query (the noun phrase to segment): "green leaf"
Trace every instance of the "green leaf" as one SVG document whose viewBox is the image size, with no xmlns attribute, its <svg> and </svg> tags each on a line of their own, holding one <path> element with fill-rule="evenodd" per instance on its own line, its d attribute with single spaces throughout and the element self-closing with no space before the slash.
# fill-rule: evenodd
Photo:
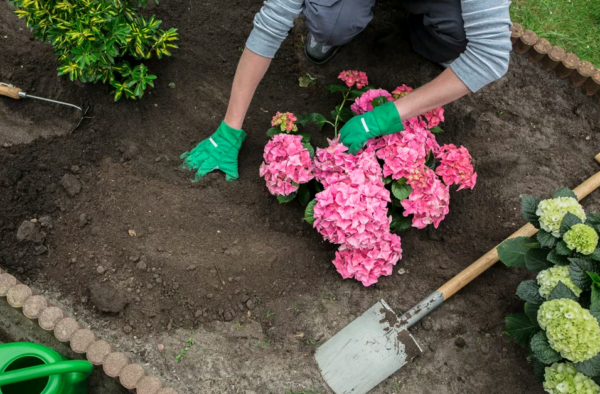
<svg viewBox="0 0 600 394">
<path fill-rule="evenodd" d="M 545 371 L 546 365 L 539 361 L 534 359 L 533 371 L 535 379 L 540 383 L 543 383 L 545 380 Z"/>
<path fill-rule="evenodd" d="M 443 133 L 444 131 L 440 126 L 436 126 L 432 128 L 429 130 L 433 133 Z"/>
<path fill-rule="evenodd" d="M 548 298 L 549 301 L 559 299 L 570 299 L 576 301 L 578 300 L 578 298 L 573 291 L 569 288 L 561 281 L 560 281 L 551 292 Z"/>
<path fill-rule="evenodd" d="M 346 92 L 348 89 L 348 87 L 339 85 L 327 85 L 326 88 L 327 89 L 332 93 L 337 92 Z"/>
<path fill-rule="evenodd" d="M 393 180 L 391 176 L 390 176 L 383 178 L 384 185 L 385 183 L 386 185 L 392 182 Z M 403 179 L 404 179 L 404 183 L 406 182 L 406 178 L 401 178 L 401 180 Z M 397 182 L 400 182 L 400 179 L 399 181 Z"/>
<path fill-rule="evenodd" d="M 317 84 L 316 83 L 316 78 L 314 78 L 308 73 L 305 74 L 307 75 L 299 77 L 299 86 L 305 88 L 311 85 Z"/>
<path fill-rule="evenodd" d="M 408 230 L 412 225 L 412 215 L 405 217 L 402 215 L 396 214 L 392 211 L 392 221 L 390 224 L 390 232 L 397 234 L 404 231 Z"/>
<path fill-rule="evenodd" d="M 578 199 L 575 193 L 571 190 L 569 188 L 563 187 L 555 192 L 553 196 L 553 198 L 564 197 L 569 197 L 578 200 Z"/>
<path fill-rule="evenodd" d="M 342 108 L 339 113 L 340 119 L 342 122 L 346 123 L 356 115 L 350 108 Z"/>
<path fill-rule="evenodd" d="M 575 215 L 569 212 L 568 212 L 563 219 L 561 223 L 560 230 L 560 235 L 563 236 L 573 225 L 577 224 L 582 223 L 581 219 Z"/>
<path fill-rule="evenodd" d="M 527 237 L 517 237 L 506 240 L 498 246 L 497 251 L 500 259 L 506 266 L 513 267 L 525 267 L 525 256 L 529 248 L 524 245 L 530 242 L 530 239 Z"/>
<path fill-rule="evenodd" d="M 313 147 L 310 143 L 305 143 L 303 142 L 302 144 L 304 148 L 308 150 L 311 160 L 314 157 L 315 153 L 315 151 Z"/>
<path fill-rule="evenodd" d="M 379 96 L 374 99 L 373 98 L 372 104 L 373 108 L 375 108 L 384 104 L 388 102 L 389 101 L 387 97 L 383 96 Z"/>
<path fill-rule="evenodd" d="M 537 304 L 526 302 L 524 306 L 524 310 L 530 319 L 533 324 L 539 325 L 537 318 L 538 311 L 541 305 L 542 304 Z"/>
<path fill-rule="evenodd" d="M 588 215 L 587 213 L 587 218 L 585 223 L 589 225 L 595 229 L 596 231 L 600 233 L 600 214 L 596 213 L 589 213 Z"/>
<path fill-rule="evenodd" d="M 539 286 L 535 280 L 525 280 L 518 285 L 516 293 L 517 296 L 528 303 L 538 305 L 542 304 L 545 300 L 540 294 L 539 290 Z"/>
<path fill-rule="evenodd" d="M 307 206 L 310 200 L 310 192 L 307 184 L 301 184 L 298 189 L 297 194 L 298 200 L 302 206 Z"/>
<path fill-rule="evenodd" d="M 598 264 L 592 261 L 586 259 L 578 258 L 569 258 L 570 263 L 569 266 L 569 273 L 574 284 L 578 286 L 580 289 L 585 290 L 589 289 L 592 283 L 592 280 L 588 274 L 588 272 L 594 272 L 598 271 Z"/>
<path fill-rule="evenodd" d="M 397 181 L 392 183 L 392 193 L 399 201 L 403 201 L 405 199 L 409 197 L 413 190 L 411 186 L 405 183 L 400 185 Z"/>
<path fill-rule="evenodd" d="M 557 265 L 564 266 L 569 265 L 570 263 L 567 257 L 559 255 L 556 250 L 557 249 L 554 249 L 548 254 L 547 258 L 550 262 Z"/>
<path fill-rule="evenodd" d="M 297 193 L 295 192 L 294 192 L 289 195 L 285 196 L 279 195 L 276 196 L 280 204 L 281 203 L 287 203 L 291 201 L 295 198 Z"/>
<path fill-rule="evenodd" d="M 426 159 L 426 166 L 435 172 L 436 166 L 435 156 L 431 153 L 433 152 L 429 152 Z"/>
<path fill-rule="evenodd" d="M 540 202 L 540 199 L 533 197 L 525 195 L 521 195 L 521 207 L 522 217 L 527 221 L 531 223 L 535 228 L 540 228 L 539 223 L 539 219 L 536 213 L 538 206 Z"/>
<path fill-rule="evenodd" d="M 532 323 L 527 315 L 523 313 L 509 314 L 505 319 L 506 333 L 512 340 L 521 345 L 526 346 L 530 343 L 531 338 L 540 328 Z"/>
<path fill-rule="evenodd" d="M 317 202 L 316 199 L 314 199 L 308 203 L 305 210 L 304 220 L 305 220 L 312 225 L 313 224 L 315 220 L 314 215 L 314 208 Z"/>
<path fill-rule="evenodd" d="M 538 232 L 536 237 L 538 241 L 542 247 L 553 248 L 558 243 L 558 239 L 556 238 L 550 233 L 542 229 L 541 228 Z"/>
<path fill-rule="evenodd" d="M 596 248 L 594 252 L 588 256 L 590 258 L 597 261 L 600 261 L 600 248 Z"/>
<path fill-rule="evenodd" d="M 593 283 L 591 287 L 590 305 L 589 308 L 590 313 L 600 322 L 600 287 L 597 283 Z"/>
<path fill-rule="evenodd" d="M 530 347 L 533 354 L 536 359 L 545 364 L 548 365 L 552 364 L 561 360 L 562 356 L 549 345 L 548 339 L 544 331 L 538 331 L 532 338 L 530 342 Z"/>
<path fill-rule="evenodd" d="M 599 276 L 596 272 L 592 272 L 588 271 L 587 273 L 588 275 L 591 279 L 593 283 L 599 285 L 600 287 L 600 274 Z"/>
<path fill-rule="evenodd" d="M 577 371 L 589 377 L 593 377 L 600 376 L 600 354 L 599 354 L 587 360 L 582 362 L 577 363 L 573 364 Z"/>
<path fill-rule="evenodd" d="M 309 123 L 313 123 L 317 124 L 322 130 L 323 125 L 327 122 L 327 119 L 322 114 L 316 113 L 310 113 L 303 116 L 298 116 L 297 119 L 296 123 L 301 125 L 304 126 Z"/>
<path fill-rule="evenodd" d="M 303 136 L 302 137 L 302 143 L 309 143 L 311 138 L 311 135 L 307 133 L 298 133 L 297 135 Z"/>
<path fill-rule="evenodd" d="M 534 249 L 529 249 L 525 255 L 525 259 L 526 267 L 533 272 L 539 272 L 551 267 L 553 265 L 549 263 L 547 257 L 550 251 L 546 249 L 540 249 L 536 248 Z"/>
<path fill-rule="evenodd" d="M 567 246 L 565 241 L 561 239 L 557 244 L 554 250 L 555 250 L 557 254 L 564 256 L 566 256 L 570 255 L 572 251 Z"/>
<path fill-rule="evenodd" d="M 273 127 L 269 129 L 266 134 L 267 134 L 267 136 L 271 138 L 275 135 L 284 133 L 280 128 L 276 127 Z"/>
</svg>

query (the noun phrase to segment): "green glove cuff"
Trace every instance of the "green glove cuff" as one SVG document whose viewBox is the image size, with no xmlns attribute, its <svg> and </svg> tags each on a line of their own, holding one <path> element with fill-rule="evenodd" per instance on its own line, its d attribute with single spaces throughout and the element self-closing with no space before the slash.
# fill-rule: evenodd
<svg viewBox="0 0 600 394">
<path fill-rule="evenodd" d="M 226 124 L 225 121 L 222 121 L 221 124 L 215 133 L 214 137 L 218 137 L 222 138 L 230 144 L 239 151 L 247 135 L 243 130 L 233 128 Z"/>
<path fill-rule="evenodd" d="M 394 102 L 388 102 L 384 104 L 375 108 L 372 113 L 378 125 L 381 135 L 386 135 L 396 133 L 404 130 L 403 124 Z"/>
</svg>

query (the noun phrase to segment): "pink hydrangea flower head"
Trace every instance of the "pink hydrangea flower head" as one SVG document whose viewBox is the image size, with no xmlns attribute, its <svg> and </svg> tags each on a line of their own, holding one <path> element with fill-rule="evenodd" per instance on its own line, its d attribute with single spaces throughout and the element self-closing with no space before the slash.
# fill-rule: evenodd
<svg viewBox="0 0 600 394">
<path fill-rule="evenodd" d="M 406 95 L 412 91 L 413 91 L 413 88 L 404 84 L 400 86 L 399 86 L 393 91 L 392 92 L 393 97 L 397 99 Z"/>
<path fill-rule="evenodd" d="M 387 143 L 382 149 L 378 150 L 376 154 L 378 158 L 384 161 L 383 168 L 383 175 L 386 177 L 390 176 L 396 180 L 406 176 L 411 171 L 425 166 L 425 154 L 423 145 L 418 143 L 412 144 L 407 144 L 408 141 L 404 138 L 403 133 L 394 133 L 381 138 Z"/>
<path fill-rule="evenodd" d="M 389 231 L 389 226 L 391 218 L 387 216 L 387 204 L 391 201 L 389 191 L 382 186 L 368 183 L 356 186 L 343 183 L 338 183 L 327 187 L 324 191 L 317 193 L 314 209 L 314 226 L 325 239 L 335 244 L 346 244 L 355 248 L 364 247 L 375 242 Z"/>
<path fill-rule="evenodd" d="M 413 215 L 412 226 L 421 229 L 432 223 L 436 229 L 449 211 L 449 186 L 444 185 L 439 179 L 435 178 L 429 187 L 425 188 L 420 188 L 413 190 L 409 197 L 401 202 L 405 210 L 403 216 Z"/>
<path fill-rule="evenodd" d="M 389 92 L 383 89 L 370 89 L 357 98 L 351 106 L 351 110 L 360 115 L 366 112 L 374 110 L 372 103 L 374 99 L 381 96 L 386 97 L 389 101 L 393 101 L 393 98 Z"/>
<path fill-rule="evenodd" d="M 282 113 L 278 111 L 272 119 L 272 127 L 279 127 L 282 132 L 288 133 L 298 131 L 296 123 L 297 119 L 292 112 L 286 112 Z"/>
<path fill-rule="evenodd" d="M 368 85 L 368 79 L 366 73 L 361 71 L 351 70 L 342 71 L 338 77 L 338 78 L 345 82 L 348 87 L 352 87 L 355 83 L 358 89 L 362 89 L 364 86 Z"/>
<path fill-rule="evenodd" d="M 315 155 L 314 162 L 314 173 L 317 180 L 322 183 L 325 188 L 338 183 L 357 185 L 368 183 L 382 184 L 382 169 L 377 160 L 373 151 L 364 151 L 354 156 L 347 153 L 347 147 L 340 143 L 338 139 L 330 140 L 328 148 L 318 148 Z"/>
<path fill-rule="evenodd" d="M 416 117 L 403 121 L 403 125 L 405 128 L 403 134 L 406 141 L 411 140 L 415 140 L 419 143 L 424 145 L 424 151 L 425 155 L 431 151 L 435 153 L 439 150 L 439 146 L 434 135 L 429 130 L 427 124 L 423 121 L 421 117 Z"/>
<path fill-rule="evenodd" d="M 439 107 L 425 113 L 424 115 L 427 120 L 428 124 L 428 127 L 431 128 L 437 126 L 442 122 L 444 122 L 444 109 L 441 107 Z"/>
<path fill-rule="evenodd" d="M 413 190 L 427 190 L 431 187 L 434 182 L 438 178 L 435 172 L 428 167 L 424 166 L 419 168 L 414 168 L 407 172 L 406 176 L 407 182 Z"/>
<path fill-rule="evenodd" d="M 286 196 L 294 192 L 298 189 L 298 185 L 305 183 L 313 179 L 312 168 L 312 164 L 309 151 L 302 144 L 302 136 L 286 134 L 277 134 L 269 141 L 265 147 L 263 156 L 264 160 L 260 167 L 259 175 L 265 179 L 267 187 L 271 194 Z"/>
<path fill-rule="evenodd" d="M 458 190 L 468 188 L 473 189 L 476 183 L 477 175 L 474 170 L 471 160 L 471 156 L 466 148 L 462 146 L 458 148 L 453 144 L 448 144 L 441 147 L 436 157 L 441 159 L 440 165 L 436 168 L 436 172 L 443 180 L 447 185 L 459 185 Z"/>
<path fill-rule="evenodd" d="M 388 276 L 392 274 L 394 265 L 402 258 L 401 239 L 396 235 L 388 232 L 383 234 L 381 238 L 375 242 L 363 248 L 354 248 L 345 244 L 340 247 L 333 262 L 334 266 L 344 279 L 350 278 L 354 278 L 362 283 L 365 287 L 377 283 L 379 276 Z"/>
</svg>

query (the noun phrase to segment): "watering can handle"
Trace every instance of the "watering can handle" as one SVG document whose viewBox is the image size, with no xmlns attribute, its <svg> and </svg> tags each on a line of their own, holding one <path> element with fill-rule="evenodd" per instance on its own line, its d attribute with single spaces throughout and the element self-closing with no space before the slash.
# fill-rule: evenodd
<svg viewBox="0 0 600 394">
<path fill-rule="evenodd" d="M 93 370 L 93 365 L 86 361 L 77 361 L 66 361 L 50 364 L 25 368 L 3 373 L 0 373 L 0 387 L 6 385 L 17 383 L 39 378 L 62 374 L 73 374 L 72 383 L 77 383 L 87 378 Z"/>
</svg>

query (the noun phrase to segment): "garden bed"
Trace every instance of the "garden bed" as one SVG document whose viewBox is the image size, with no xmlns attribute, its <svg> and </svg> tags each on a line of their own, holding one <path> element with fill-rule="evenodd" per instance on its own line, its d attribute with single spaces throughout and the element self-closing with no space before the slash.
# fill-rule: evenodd
<svg viewBox="0 0 600 394">
<path fill-rule="evenodd" d="M 143 100 L 114 103 L 106 85 L 85 86 L 57 77 L 50 47 L 31 40 L 24 23 L 16 19 L 7 3 L 0 5 L 0 54 L 0 78 L 41 96 L 94 105 L 90 116 L 75 133 L 19 145 L 25 132 L 36 136 L 70 131 L 62 126 L 73 112 L 31 101 L 0 100 L 0 143 L 9 146 L 0 150 L 0 266 L 79 314 L 104 339 L 118 346 L 182 393 L 280 393 L 313 389 L 324 393 L 312 355 L 316 347 L 382 297 L 398 312 L 405 310 L 521 226 L 519 194 L 549 195 L 560 186 L 575 186 L 599 169 L 593 159 L 600 149 L 600 115 L 595 98 L 585 96 L 552 73 L 542 72 L 523 57 L 515 54 L 508 76 L 478 93 L 446 107 L 445 133 L 437 137 L 441 143 L 463 144 L 471 152 L 479 177 L 476 189 L 453 194 L 450 213 L 438 230 L 409 231 L 402 237 L 404 256 L 392 276 L 367 289 L 355 281 L 342 281 L 331 263 L 335 249 L 299 218 L 303 208 L 296 202 L 282 206 L 270 195 L 258 173 L 270 120 L 275 111 L 312 112 L 335 106 L 337 98 L 317 87 L 299 88 L 298 77 L 308 72 L 321 84 L 331 84 L 342 69 L 367 70 L 371 84 L 378 86 L 421 85 L 439 73 L 439 68 L 411 52 L 399 29 L 403 14 L 385 3 L 376 7 L 374 23 L 326 67 L 311 66 L 301 55 L 302 23 L 296 27 L 275 60 L 250 109 L 245 128 L 249 135 L 240 153 L 240 180 L 226 183 L 222 174 L 211 174 L 196 184 L 189 184 L 190 173 L 180 169 L 178 156 L 212 133 L 223 116 L 236 63 L 261 1 L 239 2 L 225 8 L 219 3 L 177 1 L 150 8 L 166 25 L 180 28 L 180 48 L 173 57 L 150 65 L 159 78 Z M 415 328 L 415 336 L 426 350 L 422 358 L 384 382 L 374 393 L 515 393 L 542 393 L 521 350 L 502 334 L 505 316 L 521 307 L 513 289 L 528 273 L 499 266 L 495 266 Z M 22 221 L 50 216 L 52 225 L 41 244 L 17 242 L 16 233 Z M 60 183 L 65 174 L 73 175 L 83 188 L 71 197 Z M 175 359 L 194 330 L 195 343 L 178 364 Z M 130 302 L 124 307 L 102 297 L 117 292 Z M 600 196 L 592 193 L 584 205 L 598 212 Z M 95 305 L 120 311 L 111 315 L 99 312 Z M 321 134 L 312 129 L 317 146 Z"/>
</svg>

